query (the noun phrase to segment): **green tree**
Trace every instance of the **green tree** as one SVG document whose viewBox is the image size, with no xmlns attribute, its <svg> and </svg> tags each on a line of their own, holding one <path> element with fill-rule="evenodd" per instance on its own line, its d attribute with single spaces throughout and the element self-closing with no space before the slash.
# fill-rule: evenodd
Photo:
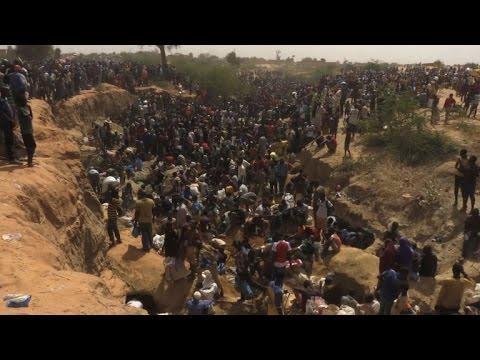
<svg viewBox="0 0 480 360">
<path fill-rule="evenodd" d="M 240 58 L 237 57 L 235 52 L 233 51 L 226 55 L 225 59 L 230 65 L 235 66 L 239 66 L 240 64 Z"/>
<path fill-rule="evenodd" d="M 53 55 L 54 49 L 53 45 L 16 45 L 16 52 L 19 57 L 29 60 L 42 60 L 47 58 Z"/>
</svg>

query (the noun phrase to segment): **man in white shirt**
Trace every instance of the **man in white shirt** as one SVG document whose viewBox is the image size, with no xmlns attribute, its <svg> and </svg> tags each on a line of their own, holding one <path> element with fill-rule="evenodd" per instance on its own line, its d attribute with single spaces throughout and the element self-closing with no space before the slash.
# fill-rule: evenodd
<svg viewBox="0 0 480 360">
<path fill-rule="evenodd" d="M 239 194 L 242 195 L 248 192 L 249 191 L 247 186 L 240 181 L 239 182 Z"/>
<path fill-rule="evenodd" d="M 328 227 L 327 222 L 328 214 L 327 201 L 326 197 L 324 193 L 320 193 L 319 198 L 317 203 L 316 218 L 316 225 L 317 229 L 321 230 L 326 234 Z"/>
<path fill-rule="evenodd" d="M 242 158 L 239 162 L 237 171 L 238 181 L 243 183 L 244 182 L 246 181 L 247 171 L 247 167 L 251 166 L 250 165 L 250 163 L 243 159 Z"/>
<path fill-rule="evenodd" d="M 350 115 L 347 120 L 348 126 L 350 127 L 352 135 L 351 136 L 351 140 L 353 143 L 354 139 L 354 136 L 357 130 L 357 128 L 359 124 L 359 110 L 357 106 L 353 106 L 350 112 Z"/>
</svg>

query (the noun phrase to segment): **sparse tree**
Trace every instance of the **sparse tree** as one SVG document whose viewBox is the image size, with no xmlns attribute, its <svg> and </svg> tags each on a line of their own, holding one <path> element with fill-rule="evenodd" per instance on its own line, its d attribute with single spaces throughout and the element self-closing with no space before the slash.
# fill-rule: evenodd
<svg viewBox="0 0 480 360">
<path fill-rule="evenodd" d="M 321 58 L 320 61 L 320 62 L 325 63 L 326 62 L 325 58 Z"/>
<path fill-rule="evenodd" d="M 437 60 L 434 62 L 432 63 L 437 67 L 443 67 L 444 65 L 444 64 L 441 60 Z"/>
<path fill-rule="evenodd" d="M 60 48 L 56 48 L 54 51 L 54 57 L 56 60 L 60 59 L 61 55 L 61 50 Z"/>
<path fill-rule="evenodd" d="M 167 64 L 166 51 L 170 51 L 179 47 L 179 45 L 155 45 L 159 48 L 161 56 L 161 63 L 164 68 Z"/>
<path fill-rule="evenodd" d="M 54 50 L 53 45 L 16 45 L 16 52 L 19 57 L 29 60 L 42 60 L 49 57 L 53 54 Z"/>
<path fill-rule="evenodd" d="M 471 62 L 469 63 L 464 64 L 465 67 L 468 68 L 472 69 L 476 69 L 480 66 L 478 65 L 480 64 Z"/>
<path fill-rule="evenodd" d="M 278 50 L 276 52 L 276 60 L 279 61 L 281 60 L 281 55 L 280 57 L 281 52 L 282 51 Z"/>
<path fill-rule="evenodd" d="M 233 51 L 226 55 L 225 59 L 230 65 L 235 66 L 239 66 L 240 64 L 240 59 L 237 57 L 235 52 Z"/>
</svg>

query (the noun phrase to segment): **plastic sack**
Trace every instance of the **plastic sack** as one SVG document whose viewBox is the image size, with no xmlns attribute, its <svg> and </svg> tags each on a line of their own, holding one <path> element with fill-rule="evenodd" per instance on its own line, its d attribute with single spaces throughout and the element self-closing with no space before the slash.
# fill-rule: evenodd
<svg viewBox="0 0 480 360">
<path fill-rule="evenodd" d="M 132 230 L 132 234 L 131 232 L 132 237 L 137 238 L 141 233 L 139 226 L 134 226 Z"/>
<path fill-rule="evenodd" d="M 9 307 L 17 308 L 22 307 L 28 307 L 29 303 L 31 299 L 31 295 L 8 296 L 8 295 L 3 299 L 6 300 L 6 306 Z"/>
<path fill-rule="evenodd" d="M 163 249 L 162 248 L 164 244 L 165 239 L 165 235 L 160 235 L 156 234 L 153 238 L 153 247 L 157 250 Z"/>
<path fill-rule="evenodd" d="M 11 241 L 18 240 L 22 239 L 22 234 L 20 233 L 7 233 L 2 235 L 2 239 L 6 241 Z"/>
<path fill-rule="evenodd" d="M 143 305 L 140 301 L 136 300 L 132 300 L 128 302 L 127 305 L 128 306 L 135 307 L 133 308 L 143 309 Z"/>
<path fill-rule="evenodd" d="M 337 313 L 337 315 L 355 315 L 355 310 L 351 307 L 347 305 L 341 305 L 340 309 Z"/>
</svg>

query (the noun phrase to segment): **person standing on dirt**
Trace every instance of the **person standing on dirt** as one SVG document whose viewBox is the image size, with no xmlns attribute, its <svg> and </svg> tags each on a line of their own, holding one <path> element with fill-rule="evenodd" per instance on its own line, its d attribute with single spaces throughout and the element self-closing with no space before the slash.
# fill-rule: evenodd
<svg viewBox="0 0 480 360">
<path fill-rule="evenodd" d="M 465 258 L 469 257 L 477 251 L 478 247 L 478 243 L 480 239 L 479 237 L 480 233 L 480 218 L 478 209 L 473 209 L 472 214 L 465 219 L 464 230 L 464 239 L 462 252 L 462 256 Z"/>
<path fill-rule="evenodd" d="M 144 251 L 149 252 L 153 245 L 153 209 L 155 205 L 154 201 L 147 197 L 147 193 L 141 189 L 138 193 L 139 198 L 136 203 L 135 213 L 134 218 L 134 226 L 139 226 L 141 232 L 143 249 Z"/>
<path fill-rule="evenodd" d="M 455 263 L 452 268 L 453 278 L 445 280 L 438 296 L 435 308 L 436 312 L 441 315 L 450 315 L 459 314 L 464 293 L 469 288 L 475 288 L 476 283 L 466 274 L 462 265 L 458 263 Z M 464 278 L 460 278 L 462 274 Z"/>
<path fill-rule="evenodd" d="M 15 65 L 15 71 L 7 76 L 8 81 L 12 94 L 14 100 L 16 104 L 24 98 L 27 99 L 27 90 L 29 85 L 25 76 L 21 72 L 23 68 L 19 65 Z"/>
<path fill-rule="evenodd" d="M 473 119 L 477 118 L 476 117 L 477 109 L 480 102 L 480 93 L 477 93 L 475 94 L 470 106 L 470 110 L 468 116 L 469 117 L 473 114 Z"/>
<path fill-rule="evenodd" d="M 471 204 L 471 211 L 473 211 L 475 203 L 475 196 L 476 180 L 480 173 L 480 168 L 476 165 L 477 157 L 473 155 L 468 158 L 468 164 L 467 168 L 463 171 L 464 175 L 463 188 L 462 186 L 463 206 L 461 211 L 466 211 L 468 198 L 470 198 Z"/>
<path fill-rule="evenodd" d="M 284 240 L 281 240 L 274 243 L 272 249 L 273 254 L 274 258 L 273 276 L 273 280 L 280 278 L 284 279 L 286 266 L 289 261 L 289 253 L 291 249 L 290 243 Z"/>
<path fill-rule="evenodd" d="M 457 171 L 456 175 L 455 173 L 454 191 L 454 195 L 455 199 L 454 206 L 457 206 L 458 202 L 458 194 L 459 190 L 463 187 L 464 175 L 464 171 L 467 169 L 468 165 L 467 149 L 462 149 L 460 152 L 460 156 L 457 160 L 455 164 L 455 168 Z"/>
<path fill-rule="evenodd" d="M 380 306 L 379 315 L 390 315 L 393 303 L 398 296 L 400 292 L 400 282 L 399 273 L 398 273 L 392 269 L 389 269 L 378 276 L 379 280 L 379 284 L 378 288 L 380 293 Z"/>
<path fill-rule="evenodd" d="M 317 208 L 315 212 L 316 220 L 316 225 L 317 229 L 321 230 L 322 234 L 326 235 L 328 228 L 327 222 L 328 214 L 328 201 L 326 197 L 324 192 L 320 192 L 318 200 L 316 204 Z"/>
<path fill-rule="evenodd" d="M 449 121 L 449 116 L 453 108 L 455 107 L 456 103 L 455 99 L 453 98 L 453 94 L 450 94 L 448 98 L 445 100 L 444 107 L 446 115 L 445 116 L 445 124 L 447 124 L 448 119 Z"/>
<path fill-rule="evenodd" d="M 107 230 L 108 234 L 111 244 L 110 246 L 112 247 L 117 244 L 121 244 L 122 243 L 118 226 L 117 222 L 118 216 L 122 216 L 123 212 L 120 202 L 119 197 L 118 190 L 111 190 L 111 195 L 108 204 L 107 212 L 108 216 L 107 225 Z M 115 244 L 115 237 L 117 241 Z"/>
<path fill-rule="evenodd" d="M 266 291 L 267 291 L 267 296 L 268 300 L 267 305 L 267 315 L 284 315 L 283 302 L 283 276 L 278 276 L 275 280 L 270 282 L 268 287 Z"/>
<path fill-rule="evenodd" d="M 14 129 L 16 125 L 15 121 L 14 112 L 7 99 L 9 92 L 8 87 L 2 87 L 0 90 L 1 97 L 0 98 L 0 128 L 3 132 L 7 155 L 8 160 L 10 164 L 22 165 L 22 163 L 18 160 L 15 157 L 13 146 L 14 146 Z"/>
<path fill-rule="evenodd" d="M 287 177 L 288 177 L 288 165 L 283 158 L 281 158 L 278 165 L 277 164 L 276 175 L 278 183 L 278 190 L 280 194 L 283 194 Z"/>
<path fill-rule="evenodd" d="M 359 118 L 360 114 L 359 105 L 354 105 L 351 110 L 349 115 L 347 119 L 347 127 L 350 128 L 351 134 L 351 140 L 353 143 L 355 134 L 357 132 L 357 128 L 359 124 Z"/>
<path fill-rule="evenodd" d="M 162 247 L 162 252 L 164 251 L 165 257 L 169 257 L 178 258 L 179 256 L 179 248 L 178 235 L 176 229 L 176 224 L 170 212 L 167 217 L 167 220 L 164 226 L 165 239 L 163 249 Z"/>
<path fill-rule="evenodd" d="M 352 136 L 352 132 L 350 127 L 348 125 L 346 128 L 346 132 L 344 144 L 344 157 L 347 157 L 347 152 L 349 156 L 351 159 L 352 157 L 349 147 L 350 147 L 350 145 Z"/>
<path fill-rule="evenodd" d="M 396 257 L 396 250 L 394 244 L 394 242 L 390 239 L 386 239 L 385 242 L 385 246 L 383 252 L 380 257 L 379 266 L 379 273 L 382 273 L 390 269 L 393 269 L 395 265 Z"/>
<path fill-rule="evenodd" d="M 424 277 L 430 277 L 434 278 L 436 276 L 437 272 L 438 259 L 434 253 L 432 248 L 430 245 L 426 245 L 421 252 L 423 253 L 420 262 L 419 272 L 419 276 Z"/>
<path fill-rule="evenodd" d="M 28 162 L 28 167 L 34 167 L 33 158 L 35 151 L 36 147 L 36 143 L 33 136 L 33 123 L 32 125 L 33 116 L 31 107 L 27 104 L 27 100 L 25 97 L 19 99 L 18 106 L 18 117 L 22 138 L 26 149 Z"/>
<path fill-rule="evenodd" d="M 438 96 L 439 95 L 433 95 L 432 99 L 431 116 L 431 122 L 432 126 L 436 125 L 440 120 L 440 112 L 438 108 L 438 106 L 440 99 Z"/>
<path fill-rule="evenodd" d="M 305 197 L 308 186 L 308 181 L 303 172 L 303 169 L 300 169 L 299 173 L 293 180 L 293 182 L 295 186 L 295 200 L 303 200 Z"/>
<path fill-rule="evenodd" d="M 181 243 L 185 250 L 185 257 L 190 267 L 190 273 L 187 279 L 191 281 L 196 277 L 198 269 L 198 264 L 199 252 L 201 245 L 200 233 L 198 231 L 196 223 L 191 222 L 190 217 L 188 217 L 188 222 L 183 226 L 181 235 L 180 239 Z"/>
</svg>

